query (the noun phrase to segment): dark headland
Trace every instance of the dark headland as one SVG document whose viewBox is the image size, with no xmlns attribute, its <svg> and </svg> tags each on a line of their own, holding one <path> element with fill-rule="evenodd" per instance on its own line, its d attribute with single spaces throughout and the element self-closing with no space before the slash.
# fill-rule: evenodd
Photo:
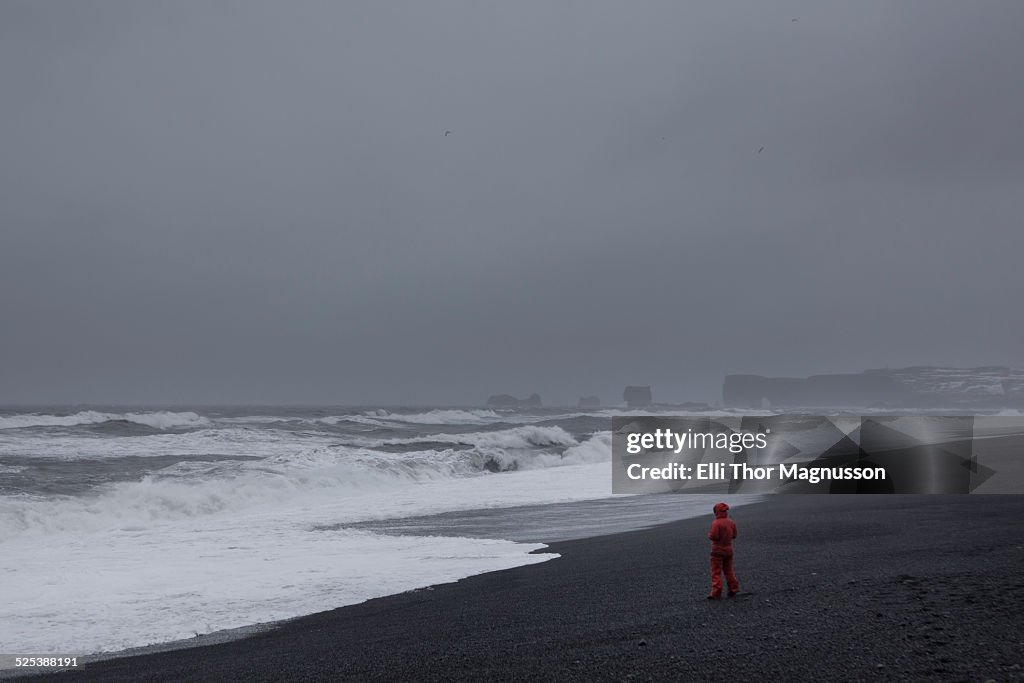
<svg viewBox="0 0 1024 683">
<path fill-rule="evenodd" d="M 501 571 L 296 619 L 270 631 L 224 644 L 103 661 L 52 679 L 85 681 L 604 680 L 1024 680 L 1024 496 L 778 496 L 759 504 L 733 509 L 739 528 L 736 568 L 744 592 L 737 598 L 708 602 L 707 518 L 680 521 L 645 530 L 551 544 L 562 557 L 541 564 Z"/>
</svg>

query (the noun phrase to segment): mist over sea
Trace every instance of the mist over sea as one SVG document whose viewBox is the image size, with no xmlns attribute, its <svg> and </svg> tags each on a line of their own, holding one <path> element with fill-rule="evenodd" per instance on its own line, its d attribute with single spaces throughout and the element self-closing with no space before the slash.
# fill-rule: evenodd
<svg viewBox="0 0 1024 683">
<path fill-rule="evenodd" d="M 0 652 L 68 652 L 86 654 L 165 642 L 253 624 L 274 621 L 488 571 L 552 559 L 552 554 L 528 554 L 543 545 L 506 540 L 530 537 L 513 517 L 483 515 L 490 510 L 610 498 L 611 417 L 627 411 L 550 409 L 521 411 L 445 408 L 194 408 L 167 410 L 91 407 L 0 410 L 0 600 L 5 606 Z M 407 534 L 402 519 L 457 512 L 481 516 L 474 533 L 436 529 Z M 590 534 L 604 523 L 589 514 L 567 515 L 563 510 L 556 519 L 561 535 Z M 548 521 L 535 515 L 531 523 L 543 527 Z"/>
</svg>

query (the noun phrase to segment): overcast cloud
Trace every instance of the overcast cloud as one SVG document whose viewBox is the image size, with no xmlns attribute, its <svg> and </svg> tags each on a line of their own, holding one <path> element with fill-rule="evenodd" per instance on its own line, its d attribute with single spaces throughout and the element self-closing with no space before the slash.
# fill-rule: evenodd
<svg viewBox="0 0 1024 683">
<path fill-rule="evenodd" d="M 741 2 L 204 2 L 3 0 L 0 14 L 0 402 L 481 403 L 489 393 L 541 393 L 549 403 L 594 393 L 615 402 L 625 383 L 653 384 L 656 398 L 714 400 L 725 373 L 804 374 L 912 364 L 1024 364 L 1024 267 L 1024 88 L 1024 2 Z"/>
</svg>

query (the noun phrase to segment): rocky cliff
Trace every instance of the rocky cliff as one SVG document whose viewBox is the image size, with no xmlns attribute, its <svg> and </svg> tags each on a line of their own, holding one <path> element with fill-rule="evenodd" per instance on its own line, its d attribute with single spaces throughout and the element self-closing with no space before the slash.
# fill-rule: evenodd
<svg viewBox="0 0 1024 683">
<path fill-rule="evenodd" d="M 861 373 L 818 375 L 801 378 L 766 377 L 757 375 L 728 375 L 723 382 L 723 401 L 727 406 L 755 408 L 820 407 L 977 407 L 1024 406 L 1024 371 L 998 366 L 971 368 L 951 368 L 927 366 L 869 370 Z"/>
</svg>

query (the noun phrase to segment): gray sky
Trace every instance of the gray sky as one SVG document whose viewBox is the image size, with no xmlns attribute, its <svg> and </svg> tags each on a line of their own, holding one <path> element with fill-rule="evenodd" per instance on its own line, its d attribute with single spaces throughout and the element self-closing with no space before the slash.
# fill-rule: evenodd
<svg viewBox="0 0 1024 683">
<path fill-rule="evenodd" d="M 652 383 L 657 399 L 716 399 L 725 373 L 804 374 L 912 364 L 1024 364 L 1024 266 L 1024 87 L 1024 3 L 1004 1 L 710 2 L 206 2 L 2 0 L 0 12 L 0 402 L 200 402 L 481 403 L 489 393 L 542 394 L 548 402 L 571 402 L 588 393 L 616 402 L 625 383 Z"/>
</svg>

